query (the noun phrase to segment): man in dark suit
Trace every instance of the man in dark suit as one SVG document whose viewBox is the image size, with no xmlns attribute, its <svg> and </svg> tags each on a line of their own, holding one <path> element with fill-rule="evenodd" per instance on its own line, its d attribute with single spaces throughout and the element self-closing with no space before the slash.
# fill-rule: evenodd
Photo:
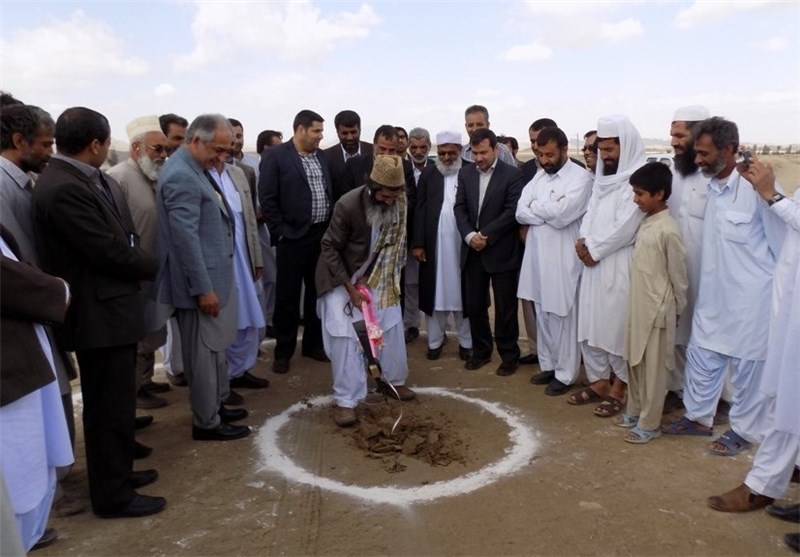
<svg viewBox="0 0 800 557">
<path fill-rule="evenodd" d="M 265 151 L 262 156 L 258 189 L 261 208 L 267 223 L 272 241 L 276 246 L 277 279 L 275 312 L 273 316 L 273 329 L 276 340 L 273 367 L 274 373 L 287 373 L 296 347 L 300 315 L 301 285 L 305 286 L 303 305 L 304 329 L 302 343 L 302 355 L 323 362 L 329 361 L 322 345 L 321 325 L 316 309 L 315 271 L 320 252 L 320 241 L 329 223 L 333 202 L 333 193 L 328 157 L 318 148 L 323 136 L 323 118 L 313 111 L 303 110 L 296 115 L 293 124 L 294 134 L 291 140 Z"/>
<path fill-rule="evenodd" d="M 360 140 L 361 128 L 361 117 L 353 110 L 343 110 L 334 117 L 334 124 L 339 143 L 325 150 L 328 157 L 334 190 L 336 193 L 340 188 L 339 182 L 343 179 L 343 174 L 347 160 L 358 155 L 372 156 L 373 148 L 372 144 Z"/>
<path fill-rule="evenodd" d="M 44 271 L 65 278 L 72 288 L 72 302 L 63 325 L 56 329 L 56 336 L 62 349 L 75 351 L 80 369 L 83 404 L 83 422 L 92 510 L 100 517 L 142 516 L 160 512 L 166 505 L 166 499 L 136 494 L 135 489 L 156 480 L 156 470 L 133 472 L 136 377 L 135 370 L 137 342 L 144 336 L 143 309 L 139 292 L 139 281 L 155 279 L 157 260 L 140 248 L 130 213 L 119 186 L 99 169 L 107 157 L 110 145 L 110 128 L 105 116 L 88 108 L 77 107 L 66 110 L 57 120 L 55 130 L 58 152 L 40 176 L 32 195 L 36 239 Z"/>
<path fill-rule="evenodd" d="M 474 164 L 460 169 L 454 212 L 459 233 L 463 239 L 461 263 L 465 286 L 465 308 L 470 318 L 470 326 L 473 343 L 473 354 L 465 365 L 466 369 L 478 369 L 490 361 L 493 345 L 488 313 L 489 287 L 491 282 L 495 305 L 495 340 L 502 362 L 496 373 L 502 376 L 514 374 L 519 364 L 517 297 L 518 274 L 522 252 L 515 215 L 517 203 L 524 186 L 520 169 L 498 160 L 498 145 L 496 135 L 486 127 L 473 132 L 470 141 Z"/>
</svg>

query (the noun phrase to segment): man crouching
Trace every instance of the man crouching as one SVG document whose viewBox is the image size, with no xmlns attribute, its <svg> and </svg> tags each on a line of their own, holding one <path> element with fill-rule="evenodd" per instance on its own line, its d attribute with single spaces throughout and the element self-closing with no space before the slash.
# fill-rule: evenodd
<svg viewBox="0 0 800 557">
<path fill-rule="evenodd" d="M 377 155 L 368 183 L 344 194 L 335 205 L 330 224 L 321 241 L 321 254 L 316 271 L 316 283 L 318 295 L 317 310 L 322 323 L 322 333 L 325 351 L 331 361 L 334 393 L 334 421 L 341 427 L 351 426 L 357 422 L 355 408 L 366 397 L 367 387 L 364 356 L 352 323 L 364 319 L 360 309 L 364 298 L 356 286 L 362 284 L 369 288 L 376 320 L 383 333 L 383 341 L 377 357 L 383 372 L 382 378 L 397 391 L 384 394 L 403 400 L 412 400 L 416 393 L 403 385 L 408 374 L 407 358 L 400 302 L 400 284 L 401 270 L 406 258 L 407 233 L 406 228 L 407 201 L 404 192 L 405 182 L 402 158 L 391 155 Z"/>
</svg>

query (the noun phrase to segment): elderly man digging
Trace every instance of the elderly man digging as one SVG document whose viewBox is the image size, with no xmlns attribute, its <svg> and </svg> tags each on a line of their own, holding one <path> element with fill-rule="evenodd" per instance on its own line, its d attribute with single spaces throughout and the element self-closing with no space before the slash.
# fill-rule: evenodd
<svg viewBox="0 0 800 557">
<path fill-rule="evenodd" d="M 407 201 L 404 193 L 405 181 L 401 157 L 390 155 L 378 155 L 367 183 L 346 193 L 335 205 L 331 222 L 321 241 L 321 253 L 316 272 L 316 285 L 319 296 L 317 306 L 322 325 L 324 348 L 332 364 L 334 396 L 334 421 L 344 428 L 357 423 L 355 408 L 367 395 L 367 383 L 363 352 L 352 323 L 365 319 L 361 311 L 365 290 L 369 292 L 376 322 L 383 334 L 377 357 L 383 372 L 382 380 L 393 386 L 384 393 L 400 400 L 412 400 L 416 394 L 404 385 L 408 372 L 408 368 L 400 301 L 400 277 L 406 254 L 407 235 L 406 228 Z"/>
</svg>

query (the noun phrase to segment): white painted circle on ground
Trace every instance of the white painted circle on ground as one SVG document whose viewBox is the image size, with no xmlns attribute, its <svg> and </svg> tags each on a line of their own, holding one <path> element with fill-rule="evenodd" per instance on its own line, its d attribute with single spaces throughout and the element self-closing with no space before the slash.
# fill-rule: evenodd
<svg viewBox="0 0 800 557">
<path fill-rule="evenodd" d="M 318 407 L 332 403 L 332 396 L 318 396 L 306 402 L 298 402 L 277 416 L 269 419 L 262 427 L 257 437 L 257 443 L 262 456 L 262 465 L 260 470 L 277 472 L 289 480 L 376 503 L 400 505 L 428 502 L 441 498 L 465 494 L 477 490 L 517 471 L 527 465 L 536 452 L 538 445 L 534 431 L 518 417 L 498 403 L 469 397 L 443 388 L 428 387 L 415 389 L 417 393 L 432 396 L 443 396 L 476 405 L 505 422 L 509 427 L 508 435 L 510 446 L 506 449 L 504 457 L 478 470 L 455 479 L 414 487 L 364 487 L 347 484 L 315 474 L 298 465 L 278 447 L 279 433 L 293 415 L 308 408 L 308 404 Z"/>
</svg>

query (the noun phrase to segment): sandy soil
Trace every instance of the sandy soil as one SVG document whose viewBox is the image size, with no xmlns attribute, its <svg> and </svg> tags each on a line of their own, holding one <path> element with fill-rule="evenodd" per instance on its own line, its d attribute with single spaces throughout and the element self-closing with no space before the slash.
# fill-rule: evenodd
<svg viewBox="0 0 800 557">
<path fill-rule="evenodd" d="M 193 442 L 190 437 L 191 424 L 185 387 L 166 393 L 170 406 L 152 411 L 157 421 L 137 437 L 155 450 L 152 456 L 135 464 L 138 469 L 158 468 L 160 480 L 141 492 L 168 497 L 166 511 L 145 519 L 99 520 L 89 512 L 50 522 L 61 534 L 57 543 L 37 553 L 42 557 L 57 555 L 732 555 L 789 555 L 781 537 L 793 527 L 759 512 L 742 515 L 719 514 L 706 506 L 706 498 L 740 485 L 751 464 L 753 452 L 726 459 L 707 453 L 708 438 L 662 438 L 642 447 L 622 442 L 623 430 L 592 414 L 593 406 L 573 407 L 528 382 L 537 367 L 524 365 L 514 376 L 503 378 L 493 374 L 498 360 L 478 371 L 466 371 L 457 357 L 457 343 L 452 338 L 439 362 L 426 361 L 424 336 L 409 346 L 410 369 L 409 386 L 440 387 L 489 403 L 499 403 L 534 432 L 533 456 L 515 470 L 478 490 L 405 506 L 370 502 L 352 495 L 299 483 L 285 467 L 264 466 L 260 426 L 300 401 L 331 393 L 329 366 L 296 356 L 291 373 L 282 377 L 269 372 L 269 359 L 260 360 L 256 373 L 272 380 L 269 390 L 243 391 L 255 434 L 248 439 L 226 443 Z M 417 455 L 398 452 L 375 454 L 364 448 L 363 430 L 336 428 L 326 405 L 310 405 L 293 415 L 279 433 L 277 447 L 299 467 L 322 478 L 364 488 L 397 487 L 411 489 L 461 478 L 500 460 L 512 450 L 509 425 L 480 407 L 441 396 L 422 394 L 413 402 L 388 406 L 380 397 L 360 412 L 363 422 L 380 422 L 380 416 L 405 414 L 401 424 L 423 423 L 446 440 L 453 462 L 434 466 Z M 768 157 L 787 193 L 800 186 L 800 155 Z M 79 437 L 76 468 L 67 487 L 88 500 L 82 442 Z M 795 502 L 800 495 L 793 484 L 786 498 Z"/>
<path fill-rule="evenodd" d="M 511 472 L 474 491 L 403 506 L 372 502 L 347 494 L 302 484 L 278 471 L 264 469 L 258 431 L 248 439 L 225 443 L 191 441 L 186 388 L 174 388 L 166 396 L 172 404 L 152 412 L 157 420 L 137 437 L 155 450 L 152 456 L 135 464 L 138 469 L 157 468 L 161 479 L 141 492 L 168 497 L 169 504 L 162 514 L 142 519 L 99 520 L 90 513 L 50 521 L 62 536 L 55 545 L 37 552 L 40 557 L 55 555 L 668 555 L 788 555 L 781 538 L 793 526 L 768 517 L 763 511 L 738 516 L 715 512 L 706 506 L 706 497 L 737 487 L 750 467 L 753 452 L 726 459 L 707 453 L 708 438 L 662 438 L 642 447 L 622 442 L 623 430 L 592 414 L 592 406 L 574 407 L 566 404 L 566 397 L 548 397 L 528 380 L 539 368 L 523 365 L 515 375 L 505 378 L 494 375 L 497 359 L 479 371 L 466 371 L 457 357 L 457 342 L 452 338 L 439 362 L 426 361 L 424 335 L 409 346 L 411 386 L 443 388 L 488 403 L 497 403 L 533 432 L 532 456 Z M 426 422 L 462 453 L 446 466 L 434 466 L 412 454 L 371 455 L 357 444 L 365 436 L 335 427 L 325 404 L 305 404 L 278 433 L 279 449 L 307 472 L 349 485 L 370 488 L 394 486 L 410 489 L 463 477 L 505 457 L 512 448 L 509 425 L 479 405 L 423 393 L 411 403 L 394 403 L 382 412 L 396 418 L 403 409 L 403 423 Z M 269 360 L 260 361 L 256 373 L 273 381 L 267 390 L 243 391 L 251 417 L 245 422 L 264 433 L 263 424 L 296 403 L 331 393 L 329 366 L 296 356 L 290 373 L 282 377 L 268 372 Z M 87 498 L 82 445 L 79 441 L 77 466 L 69 487 Z M 799 492 L 794 484 L 787 497 L 796 501 Z M 387 403 L 370 397 L 375 408 Z"/>
</svg>

